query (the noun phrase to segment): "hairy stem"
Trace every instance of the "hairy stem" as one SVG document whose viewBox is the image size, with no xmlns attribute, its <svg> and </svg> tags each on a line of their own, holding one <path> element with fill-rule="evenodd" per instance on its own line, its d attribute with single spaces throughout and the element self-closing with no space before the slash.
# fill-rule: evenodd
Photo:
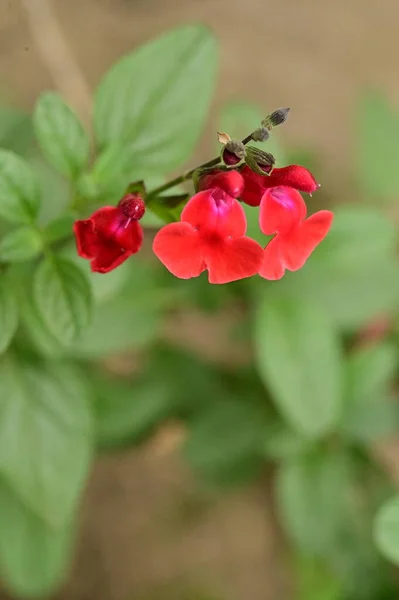
<svg viewBox="0 0 399 600">
<path fill-rule="evenodd" d="M 208 168 L 219 165 L 221 161 L 220 155 L 188 171 L 177 177 L 154 189 L 148 194 L 147 199 L 151 200 L 163 192 L 174 187 L 179 184 L 191 179 L 195 171 Z M 246 137 L 241 141 L 244 145 L 248 144 L 252 139 L 253 132 Z"/>
</svg>

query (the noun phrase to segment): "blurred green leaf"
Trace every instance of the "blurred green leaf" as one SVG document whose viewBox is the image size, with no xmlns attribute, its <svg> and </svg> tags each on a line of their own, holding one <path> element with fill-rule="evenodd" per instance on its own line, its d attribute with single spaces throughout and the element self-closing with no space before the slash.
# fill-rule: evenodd
<svg viewBox="0 0 399 600">
<path fill-rule="evenodd" d="M 140 260 L 132 258 L 128 262 L 118 294 L 103 295 L 103 301 L 95 305 L 92 316 L 91 323 L 82 336 L 71 348 L 74 355 L 85 357 L 96 358 L 142 346 L 153 340 L 159 332 L 163 310 L 170 302 L 170 289 L 160 289 L 157 277 L 157 270 L 152 266 Z M 93 274 L 99 278 L 105 279 L 103 275 Z"/>
<path fill-rule="evenodd" d="M 29 223 L 36 218 L 39 210 L 40 202 L 40 192 L 37 180 L 35 174 L 29 164 L 23 159 L 11 151 L 0 149 L 0 216 L 8 221 L 18 223 Z"/>
<path fill-rule="evenodd" d="M 168 413 L 173 404 L 171 397 L 171 389 L 154 374 L 155 379 L 151 380 L 127 383 L 115 380 L 100 380 L 96 387 L 97 401 L 96 405 L 97 427 L 97 443 L 104 448 L 112 448 L 138 442 L 155 426 L 161 423 Z"/>
<path fill-rule="evenodd" d="M 266 387 L 270 389 L 276 403 L 283 416 L 298 433 L 310 437 L 322 436 L 333 429 L 340 416 L 342 395 L 341 384 L 341 359 L 338 335 L 325 312 L 316 303 L 300 301 L 296 297 L 273 296 L 265 297 L 259 305 L 254 324 L 254 332 L 259 373 Z"/>
<path fill-rule="evenodd" d="M 78 371 L 67 365 L 44 365 L 20 362 L 12 358 L 3 358 L 0 364 L 0 376 L 2 384 L 0 390 L 0 471 L 12 489 L 27 506 L 51 526 L 62 526 L 68 522 L 75 509 L 87 475 L 92 455 L 92 415 L 88 388 Z"/>
<path fill-rule="evenodd" d="M 298 590 L 294 600 L 349 600 L 342 595 L 341 583 L 338 578 L 327 569 L 324 564 L 312 557 L 301 556 L 296 569 L 298 574 L 297 581 L 297 586 Z"/>
<path fill-rule="evenodd" d="M 88 280 L 79 268 L 72 262 L 60 257 L 51 256 L 40 264 L 35 274 L 33 285 L 34 301 L 44 323 L 57 340 L 67 345 L 80 336 L 88 325 L 91 313 L 91 290 Z"/>
<path fill-rule="evenodd" d="M 22 504 L 18 498 L 5 484 L 1 482 L 0 489 L 0 571 L 3 582 L 12 593 L 19 597 L 28 598 L 42 598 L 54 591 L 64 578 L 69 565 L 74 527 L 69 521 L 62 529 L 52 529 L 43 521 Z"/>
<path fill-rule="evenodd" d="M 396 199 L 399 192 L 399 172 L 397 168 L 399 161 L 399 112 L 394 110 L 381 92 L 366 90 L 359 102 L 357 125 L 357 141 L 358 179 L 365 193 L 381 198 Z"/>
<path fill-rule="evenodd" d="M 18 325 L 18 305 L 16 301 L 15 293 L 12 285 L 4 274 L 0 277 L 0 353 L 4 352 L 10 343 L 14 335 Z"/>
<path fill-rule="evenodd" d="M 43 152 L 49 162 L 55 166 L 58 170 L 71 179 L 75 179 L 86 166 L 89 158 L 89 139 L 76 115 L 59 94 L 52 92 L 45 92 L 40 97 L 36 105 L 33 121 L 36 136 Z"/>
<path fill-rule="evenodd" d="M 232 101 L 226 104 L 222 109 L 218 122 L 218 130 L 229 134 L 234 139 L 242 139 L 255 130 L 260 127 L 261 122 L 269 111 L 266 108 L 262 114 L 260 109 L 248 103 Z M 280 166 L 287 163 L 285 153 L 276 139 L 278 135 L 275 129 L 267 142 L 251 142 L 252 145 L 272 153 L 276 159 L 277 164 Z M 218 151 L 221 151 L 222 146 L 218 144 Z"/>
<path fill-rule="evenodd" d="M 345 435 L 355 440 L 368 443 L 380 437 L 387 436 L 394 433 L 399 428 L 399 405 L 391 396 L 391 391 L 394 385 L 399 363 L 397 347 L 387 341 L 379 345 L 358 351 L 350 356 L 346 366 L 346 400 L 341 422 L 340 429 Z"/>
<path fill-rule="evenodd" d="M 218 398 L 214 404 L 208 406 L 206 411 L 201 412 L 191 421 L 189 435 L 184 448 L 184 455 L 191 466 L 210 482 L 222 485 L 233 485 L 245 482 L 257 475 L 263 462 L 260 451 L 260 444 L 266 421 L 264 413 L 256 406 L 244 399 L 241 401 L 227 398 L 223 399 Z"/>
<path fill-rule="evenodd" d="M 214 87 L 217 62 L 217 50 L 215 40 L 207 28 L 199 25 L 189 25 L 174 29 L 141 47 L 112 67 L 101 83 L 96 94 L 94 112 L 94 121 L 97 138 L 101 146 L 115 147 L 115 159 L 130 160 L 137 170 L 156 168 L 158 172 L 168 172 L 186 160 L 196 144 L 206 118 Z"/>
<path fill-rule="evenodd" d="M 284 424 L 280 422 L 272 422 L 265 430 L 262 447 L 265 457 L 274 460 L 284 460 L 294 458 L 308 451 L 312 448 L 312 442 L 307 438 L 302 437 L 290 429 Z"/>
<path fill-rule="evenodd" d="M 389 560 L 399 565 L 399 497 L 395 496 L 389 500 L 381 507 L 376 516 L 374 526 L 374 537 L 376 545 L 382 554 Z"/>
<path fill-rule="evenodd" d="M 41 252 L 43 244 L 40 233 L 36 230 L 29 227 L 22 227 L 6 234 L 0 241 L 0 261 L 9 262 L 16 262 L 25 261 L 34 258 Z"/>
<path fill-rule="evenodd" d="M 10 150 L 18 154 L 22 154 L 26 152 L 32 144 L 33 140 L 33 133 L 30 115 L 13 107 L 4 106 L 0 108 L 0 147 Z"/>
<path fill-rule="evenodd" d="M 43 233 L 47 243 L 52 243 L 64 238 L 71 236 L 73 229 L 73 225 L 75 220 L 75 216 L 71 213 L 68 213 L 56 218 L 48 223 Z"/>
<path fill-rule="evenodd" d="M 314 555 L 327 556 L 336 546 L 339 534 L 338 529 L 342 526 L 345 508 L 345 499 L 350 481 L 350 469 L 349 464 L 345 456 L 341 454 L 334 454 L 321 453 L 307 455 L 282 464 L 277 474 L 276 488 L 278 507 L 282 523 L 288 535 L 301 551 Z"/>
<path fill-rule="evenodd" d="M 399 300 L 399 267 L 396 255 L 395 229 L 392 221 L 380 211 L 362 207 L 338 207 L 335 212 L 335 218 L 331 232 L 315 251 L 306 264 L 299 272 L 292 273 L 287 272 L 282 280 L 268 286 L 268 294 L 272 296 L 290 295 L 300 301 L 308 299 L 324 307 L 336 325 L 346 330 L 352 331 L 365 324 L 374 317 L 396 308 Z M 254 281 L 255 292 L 260 293 L 258 289 L 264 282 Z"/>
</svg>

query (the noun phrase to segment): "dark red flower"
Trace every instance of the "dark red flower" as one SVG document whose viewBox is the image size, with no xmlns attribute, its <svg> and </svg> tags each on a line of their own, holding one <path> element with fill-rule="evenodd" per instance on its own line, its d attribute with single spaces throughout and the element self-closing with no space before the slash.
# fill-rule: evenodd
<svg viewBox="0 0 399 600">
<path fill-rule="evenodd" d="M 298 191 L 289 187 L 279 186 L 266 190 L 262 198 L 259 219 L 261 231 L 267 235 L 276 234 L 266 247 L 264 251 L 264 258 L 258 275 L 270 280 L 274 280 L 282 278 L 286 270 L 295 271 L 303 267 L 306 261 L 317 246 L 325 237 L 330 229 L 333 219 L 333 213 L 327 210 L 322 210 L 305 219 L 307 213 L 306 204 Z"/>
<path fill-rule="evenodd" d="M 167 225 L 160 230 L 155 237 L 153 245 L 154 253 L 172 274 L 183 279 L 199 276 L 204 270 L 208 270 L 210 283 L 226 283 L 255 275 L 260 268 L 263 258 L 263 250 L 255 241 L 245 236 L 247 224 L 244 211 L 240 203 L 224 190 L 228 189 L 236 195 L 239 189 L 236 185 L 237 175 L 232 172 L 214 175 L 220 187 L 203 190 L 194 195 L 183 210 L 180 222 Z"/>
<path fill-rule="evenodd" d="M 258 206 L 266 189 L 278 186 L 285 186 L 290 187 L 302 192 L 311 193 L 317 190 L 320 186 L 316 181 L 311 173 L 304 167 L 297 165 L 291 165 L 280 168 L 274 168 L 270 174 L 263 176 L 252 171 L 249 167 L 245 165 L 240 172 L 244 179 L 245 183 L 244 190 L 240 196 L 240 199 L 251 206 Z"/>
<path fill-rule="evenodd" d="M 111 206 L 106 206 L 94 212 L 90 218 L 85 220 L 79 220 L 74 223 L 74 230 L 78 254 L 83 258 L 90 260 L 92 271 L 102 273 L 109 272 L 121 264 L 130 256 L 140 250 L 143 239 L 143 231 L 137 220 L 143 216 L 145 209 L 144 202 L 140 196 L 133 194 L 127 194 L 119 203 L 117 207 Z"/>
</svg>

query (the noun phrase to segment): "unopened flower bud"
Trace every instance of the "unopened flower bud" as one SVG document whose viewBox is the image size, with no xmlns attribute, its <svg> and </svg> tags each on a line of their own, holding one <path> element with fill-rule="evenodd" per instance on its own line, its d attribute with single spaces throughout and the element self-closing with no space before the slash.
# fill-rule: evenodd
<svg viewBox="0 0 399 600">
<path fill-rule="evenodd" d="M 274 127 L 284 123 L 287 120 L 290 108 L 280 108 L 270 114 L 261 122 L 262 126 L 268 129 L 272 129 Z"/>
<path fill-rule="evenodd" d="M 253 141 L 260 142 L 264 142 L 268 140 L 270 136 L 269 130 L 265 127 L 261 127 L 253 132 L 251 137 Z"/>
<path fill-rule="evenodd" d="M 142 198 L 137 194 L 126 194 L 120 201 L 118 204 L 118 207 L 128 219 L 136 221 L 140 220 L 143 216 L 145 212 L 145 204 Z"/>
<path fill-rule="evenodd" d="M 242 142 L 234 140 L 229 140 L 225 145 L 222 151 L 222 159 L 224 163 L 228 166 L 234 166 L 240 163 L 244 159 L 246 154 L 246 150 L 245 146 Z"/>
<path fill-rule="evenodd" d="M 265 152 L 257 148 L 251 146 L 247 148 L 247 152 L 245 160 L 246 164 L 256 173 L 263 175 L 269 175 L 275 163 L 275 159 L 273 155 L 267 152 Z"/>
</svg>

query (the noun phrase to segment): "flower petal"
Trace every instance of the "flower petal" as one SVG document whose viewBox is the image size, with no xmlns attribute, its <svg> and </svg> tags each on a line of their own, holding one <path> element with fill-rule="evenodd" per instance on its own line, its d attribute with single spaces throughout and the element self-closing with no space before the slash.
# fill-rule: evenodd
<svg viewBox="0 0 399 600">
<path fill-rule="evenodd" d="M 250 238 L 244 237 L 236 239 L 229 239 L 218 244 L 209 245 L 206 249 L 205 254 L 205 260 L 209 273 L 209 282 L 215 284 L 222 284 L 242 279 L 257 274 L 263 259 L 263 250 L 260 245 Z"/>
<path fill-rule="evenodd" d="M 114 232 L 113 238 L 124 250 L 128 251 L 133 254 L 138 252 L 142 246 L 143 238 L 143 230 L 140 224 L 136 221 L 128 221 L 127 219 L 126 223 L 122 222 Z"/>
<path fill-rule="evenodd" d="M 288 232 L 306 217 L 306 205 L 300 193 L 292 188 L 280 186 L 266 190 L 261 201 L 259 217 L 260 228 L 265 235 L 270 235 L 277 232 L 284 234 Z"/>
<path fill-rule="evenodd" d="M 303 166 L 297 165 L 290 165 L 282 168 L 274 168 L 270 175 L 262 178 L 263 180 L 262 184 L 265 189 L 277 186 L 287 186 L 306 193 L 312 193 L 317 190 L 320 186 L 316 181 L 311 172 Z"/>
<path fill-rule="evenodd" d="M 331 211 L 323 210 L 314 214 L 303 222 L 297 227 L 287 234 L 280 236 L 280 252 L 283 263 L 288 270 L 295 271 L 301 268 L 317 246 L 324 239 L 328 233 L 332 224 L 333 218 L 333 214 Z"/>
<path fill-rule="evenodd" d="M 124 215 L 117 207 L 113 206 L 106 206 L 99 209 L 93 213 L 90 220 L 92 220 L 94 224 L 95 230 L 100 234 L 104 234 L 108 236 L 111 230 L 111 235 L 112 233 L 113 227 L 119 224 L 121 215 Z"/>
<path fill-rule="evenodd" d="M 219 189 L 200 191 L 191 198 L 183 210 L 181 216 L 181 221 L 190 223 L 194 228 L 200 232 L 201 236 L 216 235 L 222 238 L 229 236 L 239 237 L 245 234 L 247 225 L 246 220 L 245 213 L 240 203 Z"/>
<path fill-rule="evenodd" d="M 249 167 L 245 165 L 240 172 L 244 180 L 245 185 L 243 190 L 240 195 L 240 199 L 247 204 L 251 206 L 259 206 L 261 200 L 264 193 L 265 187 L 263 184 L 263 180 L 268 178 L 268 176 L 262 176 L 252 171 Z"/>
<path fill-rule="evenodd" d="M 285 272 L 285 267 L 282 261 L 280 250 L 280 236 L 276 235 L 268 244 L 264 250 L 263 261 L 259 273 L 260 276 L 268 280 L 278 280 L 282 278 Z"/>
<path fill-rule="evenodd" d="M 92 219 L 88 219 L 86 220 L 81 220 L 75 221 L 73 228 L 75 235 L 77 250 L 79 256 L 86 259 L 92 259 L 96 255 L 98 242 L 98 237 L 95 231 L 94 223 Z"/>
<path fill-rule="evenodd" d="M 186 279 L 199 276 L 206 268 L 203 257 L 203 253 L 200 235 L 189 223 L 174 223 L 164 226 L 156 235 L 153 242 L 153 251 L 158 258 L 173 275 L 182 279 Z"/>
<path fill-rule="evenodd" d="M 224 172 L 226 171 L 215 170 L 214 172 L 202 175 L 199 180 L 199 189 L 202 190 L 213 189 L 217 188 L 222 190 L 230 196 L 234 198 L 238 198 L 243 190 L 244 186 L 244 180 L 241 174 L 235 170 Z"/>
<path fill-rule="evenodd" d="M 114 269 L 124 262 L 132 253 L 124 250 L 117 244 L 111 241 L 105 241 L 98 245 L 96 256 L 91 262 L 91 268 L 93 272 L 106 273 Z"/>
</svg>

